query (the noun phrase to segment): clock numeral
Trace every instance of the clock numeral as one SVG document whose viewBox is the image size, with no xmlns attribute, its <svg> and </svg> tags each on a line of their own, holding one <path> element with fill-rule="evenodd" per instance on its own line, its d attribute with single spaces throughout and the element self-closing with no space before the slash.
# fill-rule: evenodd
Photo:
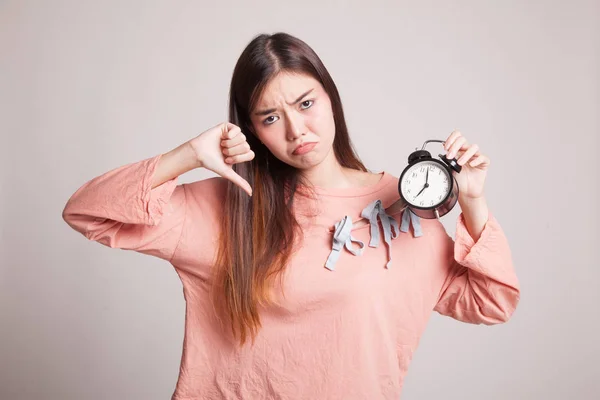
<svg viewBox="0 0 600 400">
<path fill-rule="evenodd" d="M 409 189 L 411 188 L 407 189 L 407 193 L 411 193 L 411 189 Z"/>
<path fill-rule="evenodd" d="M 425 172 L 425 168 L 427 167 L 424 166 L 420 168 L 420 172 Z"/>
<path fill-rule="evenodd" d="M 412 177 L 416 177 L 417 175 L 416 171 L 415 173 L 414 171 L 412 174 Z"/>
<path fill-rule="evenodd" d="M 411 181 L 409 178 L 406 182 L 408 183 L 406 184 L 410 184 L 411 182 Z"/>
<path fill-rule="evenodd" d="M 420 204 L 421 206 L 424 205 L 424 201 L 421 201 Z"/>
</svg>

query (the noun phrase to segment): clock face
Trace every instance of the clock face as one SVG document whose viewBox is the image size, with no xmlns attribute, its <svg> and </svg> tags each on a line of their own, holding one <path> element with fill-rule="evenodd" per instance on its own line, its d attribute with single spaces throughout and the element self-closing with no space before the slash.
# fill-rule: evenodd
<svg viewBox="0 0 600 400">
<path fill-rule="evenodd" d="M 451 188 L 450 179 L 450 175 L 446 169 L 436 162 L 432 161 L 421 161 L 410 167 L 402 176 L 401 187 L 402 194 L 409 204 L 418 207 L 434 207 L 441 203 L 446 197 Z"/>
</svg>

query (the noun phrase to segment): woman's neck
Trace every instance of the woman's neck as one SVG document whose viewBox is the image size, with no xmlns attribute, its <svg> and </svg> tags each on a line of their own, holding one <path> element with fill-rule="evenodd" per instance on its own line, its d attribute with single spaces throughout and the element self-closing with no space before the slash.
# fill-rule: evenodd
<svg viewBox="0 0 600 400">
<path fill-rule="evenodd" d="M 363 172 L 344 167 L 338 162 L 332 150 L 326 158 L 319 164 L 310 169 L 302 171 L 302 175 L 313 186 L 325 188 L 347 188 L 361 186 L 361 180 L 359 176 L 364 174 Z"/>
</svg>

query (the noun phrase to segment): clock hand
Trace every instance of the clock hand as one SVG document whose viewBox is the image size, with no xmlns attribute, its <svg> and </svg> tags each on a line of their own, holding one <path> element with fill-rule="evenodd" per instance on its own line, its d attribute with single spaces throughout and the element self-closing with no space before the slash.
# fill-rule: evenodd
<svg viewBox="0 0 600 400">
<path fill-rule="evenodd" d="M 428 185 L 427 183 L 421 190 L 413 199 L 413 200 L 417 198 L 425 189 L 426 187 L 427 189 Z"/>
<path fill-rule="evenodd" d="M 423 187 L 419 193 L 413 198 L 413 200 L 417 198 L 425 189 L 429 187 L 428 180 L 428 178 L 429 168 L 426 173 L 426 181 Z"/>
</svg>

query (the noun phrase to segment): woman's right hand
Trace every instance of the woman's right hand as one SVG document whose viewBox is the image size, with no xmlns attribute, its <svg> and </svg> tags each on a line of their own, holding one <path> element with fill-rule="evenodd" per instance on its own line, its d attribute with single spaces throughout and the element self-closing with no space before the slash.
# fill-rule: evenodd
<svg viewBox="0 0 600 400">
<path fill-rule="evenodd" d="M 246 138 L 239 127 L 229 122 L 225 122 L 215 126 L 202 133 L 190 141 L 189 143 L 195 153 L 200 166 L 206 168 L 227 179 L 239 186 L 251 196 L 252 194 L 252 189 L 249 183 L 234 171 L 232 167 L 235 164 L 249 161 L 253 159 L 255 155 L 246 140 Z"/>
</svg>

